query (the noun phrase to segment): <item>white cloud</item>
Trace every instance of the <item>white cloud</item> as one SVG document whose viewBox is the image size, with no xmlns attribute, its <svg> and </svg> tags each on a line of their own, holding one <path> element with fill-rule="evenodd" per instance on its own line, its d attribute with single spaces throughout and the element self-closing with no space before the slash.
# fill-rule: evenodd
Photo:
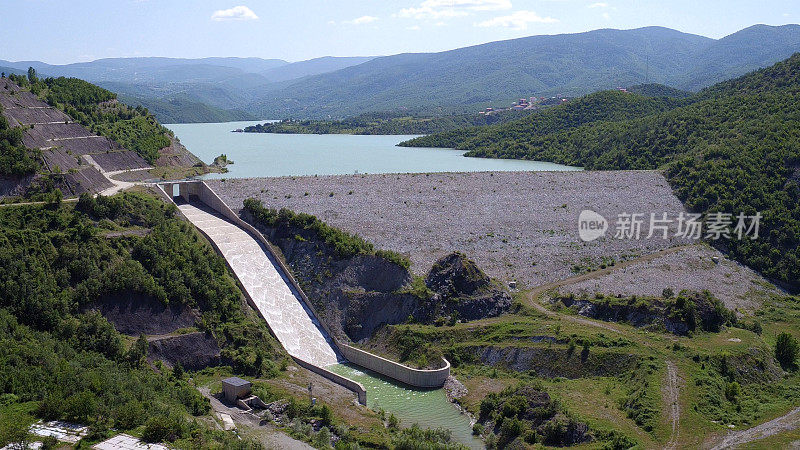
<svg viewBox="0 0 800 450">
<path fill-rule="evenodd" d="M 421 28 L 420 26 L 416 25 L 412 26 L 406 27 L 407 30 L 416 31 L 420 30 Z"/>
<path fill-rule="evenodd" d="M 249 20 L 257 20 L 258 16 L 249 8 L 246 6 L 236 6 L 229 9 L 215 11 L 210 18 L 215 21 L 234 20 L 238 20 L 242 21 Z"/>
<path fill-rule="evenodd" d="M 421 19 L 437 19 L 459 17 L 470 15 L 475 11 L 486 11 L 507 10 L 512 8 L 511 0 L 425 0 L 417 7 L 404 8 L 396 15 L 399 17 Z"/>
<path fill-rule="evenodd" d="M 598 3 L 594 3 L 588 6 L 590 8 L 607 8 L 608 6 L 608 4 L 603 2 L 596 2 Z"/>
<path fill-rule="evenodd" d="M 602 16 L 605 20 L 610 20 L 610 14 L 608 13 L 603 13 Z"/>
<path fill-rule="evenodd" d="M 505 27 L 520 30 L 526 29 L 529 23 L 554 23 L 559 21 L 551 17 L 541 17 L 533 11 L 525 10 L 520 10 L 509 15 L 496 17 L 476 24 L 474 26 L 483 27 Z"/>
<path fill-rule="evenodd" d="M 342 22 L 342 23 L 347 24 L 356 25 L 360 25 L 374 22 L 378 20 L 378 17 L 370 16 L 366 15 L 354 19 L 352 20 Z"/>
</svg>

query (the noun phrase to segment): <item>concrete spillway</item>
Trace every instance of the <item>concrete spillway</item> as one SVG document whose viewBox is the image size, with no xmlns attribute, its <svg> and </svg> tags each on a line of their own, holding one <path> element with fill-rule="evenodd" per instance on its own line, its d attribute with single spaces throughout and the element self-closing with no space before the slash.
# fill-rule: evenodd
<svg viewBox="0 0 800 450">
<path fill-rule="evenodd" d="M 277 264 L 272 260 L 273 256 L 265 250 L 257 240 L 245 231 L 202 204 L 185 203 L 178 206 L 183 215 L 207 236 L 217 246 L 277 338 L 290 355 L 319 367 L 324 367 L 342 361 L 330 338 L 288 282 L 277 269 Z"/>
</svg>

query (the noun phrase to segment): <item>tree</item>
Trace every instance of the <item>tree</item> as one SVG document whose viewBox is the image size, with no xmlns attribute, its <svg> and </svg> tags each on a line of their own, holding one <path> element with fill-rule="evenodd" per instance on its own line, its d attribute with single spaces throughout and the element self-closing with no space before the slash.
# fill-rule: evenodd
<svg viewBox="0 0 800 450">
<path fill-rule="evenodd" d="M 145 359 L 147 357 L 149 345 L 145 335 L 140 334 L 139 338 L 129 350 L 126 356 L 131 365 L 135 367 L 139 367 Z"/>
<path fill-rule="evenodd" d="M 17 414 L 6 414 L 0 415 L 0 445 L 5 445 L 11 443 L 18 444 L 22 448 L 27 448 L 28 431 L 29 429 L 27 419 Z"/>
<path fill-rule="evenodd" d="M 178 362 L 174 365 L 173 369 L 172 374 L 174 378 L 179 379 L 179 380 L 183 378 L 184 374 L 184 370 L 180 362 Z"/>
<path fill-rule="evenodd" d="M 788 333 L 782 332 L 777 339 L 775 349 L 775 357 L 784 369 L 788 370 L 793 368 L 796 366 L 796 362 L 800 348 L 797 339 Z"/>
<path fill-rule="evenodd" d="M 35 83 L 39 80 L 38 79 L 36 71 L 33 67 L 29 67 L 27 73 L 28 79 L 31 84 Z"/>
</svg>

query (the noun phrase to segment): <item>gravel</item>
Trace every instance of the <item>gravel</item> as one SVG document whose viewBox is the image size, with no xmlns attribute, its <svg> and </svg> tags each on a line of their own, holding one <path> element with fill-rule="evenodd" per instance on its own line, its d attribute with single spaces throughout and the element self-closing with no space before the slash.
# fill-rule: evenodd
<svg viewBox="0 0 800 450">
<path fill-rule="evenodd" d="M 418 274 L 425 274 L 437 259 L 455 249 L 464 252 L 492 277 L 530 287 L 570 277 L 578 272 L 598 268 L 606 257 L 620 261 L 689 242 L 681 239 L 612 239 L 617 214 L 625 212 L 649 214 L 666 212 L 673 216 L 685 210 L 660 172 L 651 171 L 586 171 L 582 172 L 501 172 L 360 175 L 213 180 L 208 183 L 232 209 L 241 209 L 244 198 L 255 197 L 271 208 L 286 208 L 313 214 L 330 224 L 364 237 L 380 248 L 398 251 L 410 257 L 413 271 Z M 577 218 L 584 208 L 597 211 L 611 221 L 608 235 L 584 244 L 578 237 Z"/>
<path fill-rule="evenodd" d="M 564 286 L 560 291 L 578 294 L 586 293 L 590 295 L 599 292 L 609 295 L 631 295 L 660 296 L 664 288 L 671 288 L 676 294 L 683 289 L 695 291 L 708 290 L 723 302 L 730 309 L 737 308 L 742 311 L 750 311 L 756 309 L 764 298 L 781 292 L 754 271 L 734 261 L 727 259 L 717 250 L 705 245 L 699 244 L 656 257 L 649 261 L 640 263 L 636 262 L 626 267 L 595 278 Z M 719 262 L 715 263 L 712 257 L 719 257 Z"/>
</svg>

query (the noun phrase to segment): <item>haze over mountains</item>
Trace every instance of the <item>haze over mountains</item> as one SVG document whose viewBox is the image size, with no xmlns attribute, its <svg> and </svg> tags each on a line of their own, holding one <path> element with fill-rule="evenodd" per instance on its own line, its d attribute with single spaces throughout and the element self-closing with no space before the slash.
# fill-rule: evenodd
<svg viewBox="0 0 800 450">
<path fill-rule="evenodd" d="M 262 118 L 307 118 L 340 117 L 373 111 L 408 110 L 430 113 L 471 111 L 486 106 L 504 104 L 521 97 L 562 95 L 575 96 L 599 90 L 650 82 L 693 91 L 777 62 L 800 50 L 800 25 L 769 26 L 756 25 L 720 39 L 713 39 L 660 27 L 649 27 L 630 30 L 603 29 L 582 33 L 531 37 L 495 42 L 436 53 L 411 53 L 380 57 L 327 57 L 292 63 L 275 59 L 231 58 L 176 59 L 172 58 L 119 58 L 59 66 L 36 62 L 9 62 L 0 60 L 0 66 L 21 70 L 31 66 L 44 75 L 62 75 L 82 78 L 119 93 L 123 101 L 142 104 L 150 109 L 164 122 L 228 120 Z"/>
</svg>

